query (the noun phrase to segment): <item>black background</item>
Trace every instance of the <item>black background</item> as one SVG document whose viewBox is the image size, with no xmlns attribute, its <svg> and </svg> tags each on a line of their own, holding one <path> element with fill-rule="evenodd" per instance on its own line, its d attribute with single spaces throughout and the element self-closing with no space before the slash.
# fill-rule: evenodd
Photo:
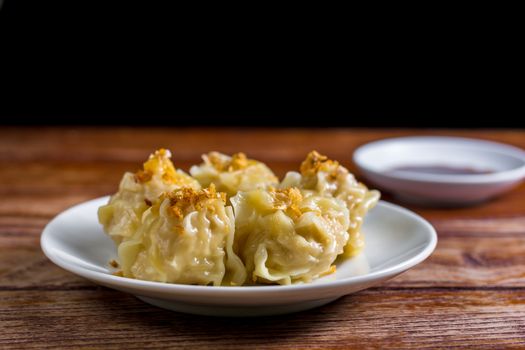
<svg viewBox="0 0 525 350">
<path fill-rule="evenodd" d="M 522 55 L 518 18 L 512 19 L 512 8 L 501 13 L 496 9 L 433 9 L 411 8 L 411 14 L 398 8 L 369 11 L 327 10 L 313 8 L 306 14 L 275 7 L 252 9 L 241 7 L 228 8 L 199 4 L 200 8 L 162 7 L 155 3 L 40 2 L 6 0 L 0 14 L 0 23 L 3 39 L 2 96 L 0 106 L 1 125 L 221 125 L 288 126 L 441 127 L 479 128 L 484 127 L 524 127 Z M 399 10 L 403 16 L 393 15 L 390 10 Z"/>
</svg>

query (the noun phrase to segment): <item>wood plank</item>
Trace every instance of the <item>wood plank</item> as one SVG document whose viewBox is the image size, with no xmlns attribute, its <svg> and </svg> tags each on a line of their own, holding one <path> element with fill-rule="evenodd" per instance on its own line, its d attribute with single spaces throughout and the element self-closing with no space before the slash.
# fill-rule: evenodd
<svg viewBox="0 0 525 350">
<path fill-rule="evenodd" d="M 388 286 L 434 287 L 459 286 L 477 287 L 492 286 L 516 286 L 525 287 L 525 233 L 518 237 L 493 236 L 487 237 L 469 237 L 448 235 L 440 238 L 435 252 L 423 263 L 387 283 Z"/>
<path fill-rule="evenodd" d="M 525 232 L 520 236 L 511 235 L 507 237 L 503 235 L 497 236 L 490 235 L 486 237 L 445 235 L 439 240 L 437 248 L 431 257 L 421 264 L 385 284 L 392 287 L 415 287 L 419 288 L 452 287 L 482 287 L 486 286 L 501 287 L 525 287 Z M 39 235 L 32 232 L 27 232 L 4 231 L 0 228 L 0 289 L 50 289 L 89 286 L 91 283 L 62 270 L 47 260 L 39 248 Z"/>
<path fill-rule="evenodd" d="M 32 349 L 64 347 L 87 348 L 128 348 L 132 349 L 151 348 L 233 349 L 258 348 L 282 349 L 299 348 L 350 348 L 415 349 L 460 347 L 480 349 L 507 348 L 523 348 L 525 344 L 525 294 L 521 291 L 507 290 L 496 293 L 489 291 L 436 290 L 432 291 L 404 290 L 369 290 L 346 297 L 318 309 L 284 316 L 247 319 L 230 319 L 184 315 L 155 308 L 123 293 L 101 288 L 97 290 L 52 291 L 0 291 L 0 347 L 7 349 Z"/>
<path fill-rule="evenodd" d="M 326 153 L 343 161 L 350 160 L 352 150 L 364 143 L 383 138 L 415 135 L 445 135 L 471 137 L 505 142 L 525 149 L 525 139 L 521 130 L 479 130 L 475 132 L 467 130 L 458 130 L 368 129 L 263 129 L 237 128 L 141 128 L 110 127 L 30 128 L 3 127 L 0 131 L 0 160 L 17 161 L 123 161 L 134 162 L 142 160 L 153 149 L 160 147 L 172 148 L 176 159 L 196 161 L 203 153 L 215 150 L 229 153 L 243 151 L 254 157 L 267 161 L 301 161 L 306 153 L 313 149 Z"/>
</svg>

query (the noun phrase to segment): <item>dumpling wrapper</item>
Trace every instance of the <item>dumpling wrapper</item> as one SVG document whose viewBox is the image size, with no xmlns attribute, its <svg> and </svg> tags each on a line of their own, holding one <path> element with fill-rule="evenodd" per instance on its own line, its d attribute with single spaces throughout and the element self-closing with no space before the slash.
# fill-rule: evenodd
<svg viewBox="0 0 525 350">
<path fill-rule="evenodd" d="M 218 193 L 213 186 L 203 190 L 194 190 L 190 188 L 183 188 L 164 195 L 144 213 L 141 224 L 131 238 L 119 245 L 118 252 L 124 276 L 138 279 L 171 283 L 206 285 L 241 285 L 245 282 L 246 273 L 242 262 L 233 251 L 233 246 L 235 227 L 233 212 L 231 206 L 225 206 L 226 198 L 224 193 Z"/>
<path fill-rule="evenodd" d="M 216 187 L 218 191 L 225 192 L 229 198 L 237 194 L 238 191 L 248 191 L 260 188 L 265 188 L 278 185 L 278 179 L 268 167 L 263 163 L 252 159 L 248 159 L 244 153 L 237 153 L 230 157 L 230 156 L 217 152 L 211 152 L 202 156 L 203 160 L 203 164 L 191 166 L 190 173 L 204 188 L 213 183 Z"/>
<path fill-rule="evenodd" d="M 338 255 L 342 253 L 348 240 L 349 215 L 345 203 L 338 199 L 316 195 L 304 196 L 298 188 L 289 188 L 282 190 L 257 190 L 246 192 L 240 192 L 230 199 L 234 208 L 236 223 L 236 233 L 234 250 L 241 258 L 245 264 L 248 275 L 252 277 L 252 282 L 287 284 L 305 282 L 309 282 L 318 277 L 335 271 L 334 261 Z"/>
<path fill-rule="evenodd" d="M 200 184 L 194 179 L 181 170 L 176 170 L 170 159 L 171 155 L 170 151 L 161 149 L 150 155 L 148 160 L 144 164 L 142 169 L 135 173 L 126 172 L 121 180 L 118 191 L 110 199 L 107 205 L 101 206 L 98 211 L 99 222 L 103 225 L 104 231 L 118 244 L 133 235 L 140 223 L 143 214 L 157 199 L 162 193 L 171 191 L 186 186 L 196 189 L 200 189 Z"/>
<path fill-rule="evenodd" d="M 345 248 L 345 257 L 351 257 L 356 255 L 364 248 L 364 240 L 360 230 L 366 213 L 376 205 L 380 197 L 380 193 L 376 190 L 370 190 L 363 184 L 357 181 L 353 175 L 344 167 L 336 161 L 331 160 L 315 151 L 311 151 L 301 165 L 300 173 L 291 171 L 287 173 L 279 187 L 286 188 L 294 186 L 304 190 L 311 191 L 315 194 L 337 198 L 345 202 L 350 214 L 350 225 L 349 229 L 350 237 Z"/>
</svg>

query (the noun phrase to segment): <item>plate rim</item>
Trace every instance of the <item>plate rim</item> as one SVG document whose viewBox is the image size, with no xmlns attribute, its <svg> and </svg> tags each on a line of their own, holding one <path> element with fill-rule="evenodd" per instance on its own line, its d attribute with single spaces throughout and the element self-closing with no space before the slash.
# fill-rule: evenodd
<svg viewBox="0 0 525 350">
<path fill-rule="evenodd" d="M 302 284 L 258 286 L 210 286 L 190 285 L 149 281 L 117 276 L 110 274 L 91 270 L 85 267 L 71 264 L 56 256 L 48 245 L 47 241 L 51 231 L 61 217 L 65 216 L 79 207 L 95 202 L 107 200 L 110 196 L 103 196 L 76 204 L 64 210 L 50 220 L 43 230 L 40 239 L 40 246 L 45 256 L 55 264 L 65 270 L 83 278 L 108 286 L 146 290 L 161 293 L 171 292 L 175 295 L 209 296 L 211 294 L 218 294 L 222 296 L 258 296 L 262 293 L 269 296 L 273 295 L 299 292 L 303 293 L 312 292 L 320 293 L 371 282 L 394 276 L 407 270 L 422 262 L 432 254 L 436 247 L 438 239 L 436 231 L 432 225 L 424 218 L 408 209 L 381 199 L 377 204 L 404 214 L 421 223 L 425 228 L 430 239 L 427 245 L 418 253 L 409 259 L 402 261 L 387 268 L 380 269 L 374 272 L 319 284 L 306 283 Z"/>
</svg>

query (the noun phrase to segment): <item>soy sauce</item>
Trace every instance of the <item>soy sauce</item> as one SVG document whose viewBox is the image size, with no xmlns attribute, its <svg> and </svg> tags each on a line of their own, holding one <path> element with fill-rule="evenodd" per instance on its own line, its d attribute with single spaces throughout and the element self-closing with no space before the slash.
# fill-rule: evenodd
<svg viewBox="0 0 525 350">
<path fill-rule="evenodd" d="M 478 169 L 466 167 L 457 167 L 444 165 L 418 166 L 409 166 L 401 166 L 393 168 L 388 171 L 389 173 L 406 172 L 420 173 L 427 174 L 450 175 L 464 175 L 485 174 L 489 174 L 495 172 L 487 169 Z"/>
</svg>

